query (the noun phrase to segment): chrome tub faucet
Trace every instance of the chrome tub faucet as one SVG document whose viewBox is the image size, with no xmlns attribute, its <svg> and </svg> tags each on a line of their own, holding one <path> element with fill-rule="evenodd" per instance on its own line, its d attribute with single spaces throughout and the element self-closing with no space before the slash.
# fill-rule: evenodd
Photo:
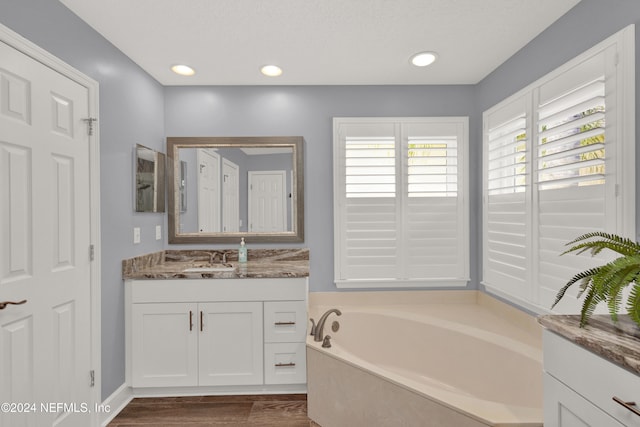
<svg viewBox="0 0 640 427">
<path fill-rule="evenodd" d="M 323 329 L 327 318 L 330 314 L 335 313 L 338 317 L 342 314 L 340 310 L 335 308 L 327 311 L 322 315 L 317 324 L 315 328 L 314 341 L 318 342 L 322 342 L 324 339 Z"/>
</svg>

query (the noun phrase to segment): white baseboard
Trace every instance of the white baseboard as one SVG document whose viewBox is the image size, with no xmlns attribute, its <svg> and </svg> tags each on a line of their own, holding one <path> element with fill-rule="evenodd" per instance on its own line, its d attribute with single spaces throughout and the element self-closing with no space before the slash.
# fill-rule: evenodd
<svg viewBox="0 0 640 427">
<path fill-rule="evenodd" d="M 102 402 L 102 407 L 105 411 L 101 413 L 100 421 L 100 425 L 104 427 L 118 415 L 134 397 L 131 388 L 124 383 Z"/>
</svg>

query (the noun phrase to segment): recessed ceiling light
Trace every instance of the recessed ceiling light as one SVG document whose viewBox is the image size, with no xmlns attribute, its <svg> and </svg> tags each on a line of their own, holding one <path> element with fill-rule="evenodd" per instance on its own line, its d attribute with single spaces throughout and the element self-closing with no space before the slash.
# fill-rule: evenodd
<svg viewBox="0 0 640 427">
<path fill-rule="evenodd" d="M 422 52 L 416 54 L 411 57 L 411 63 L 416 66 L 420 67 L 424 67 L 429 65 L 433 63 L 437 58 L 437 54 L 433 52 Z"/>
<path fill-rule="evenodd" d="M 261 68 L 261 73 L 265 75 L 265 76 L 274 77 L 280 76 L 283 72 L 281 68 L 275 65 L 266 65 Z"/>
<path fill-rule="evenodd" d="M 191 76 L 195 74 L 195 70 L 189 66 L 185 65 L 178 64 L 171 67 L 171 70 L 177 74 L 185 76 Z"/>
</svg>

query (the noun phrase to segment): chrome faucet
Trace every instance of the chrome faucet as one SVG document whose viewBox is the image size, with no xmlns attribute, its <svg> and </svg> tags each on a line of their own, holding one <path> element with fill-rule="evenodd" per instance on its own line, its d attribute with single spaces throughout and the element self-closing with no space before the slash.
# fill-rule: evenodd
<svg viewBox="0 0 640 427">
<path fill-rule="evenodd" d="M 323 332 L 324 325 L 328 316 L 332 313 L 336 313 L 336 315 L 340 316 L 342 312 L 338 309 L 333 308 L 327 311 L 323 314 L 319 320 L 315 329 L 314 341 L 319 342 L 323 341 L 324 337 Z"/>
</svg>

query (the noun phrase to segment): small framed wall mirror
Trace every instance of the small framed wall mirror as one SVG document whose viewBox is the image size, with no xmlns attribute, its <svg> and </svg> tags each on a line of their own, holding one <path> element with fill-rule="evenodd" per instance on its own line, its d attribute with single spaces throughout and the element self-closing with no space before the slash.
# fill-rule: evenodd
<svg viewBox="0 0 640 427">
<path fill-rule="evenodd" d="M 135 148 L 135 175 L 134 204 L 136 212 L 165 212 L 165 177 L 166 159 L 164 154 L 151 149 L 142 145 L 137 144 Z"/>
</svg>

